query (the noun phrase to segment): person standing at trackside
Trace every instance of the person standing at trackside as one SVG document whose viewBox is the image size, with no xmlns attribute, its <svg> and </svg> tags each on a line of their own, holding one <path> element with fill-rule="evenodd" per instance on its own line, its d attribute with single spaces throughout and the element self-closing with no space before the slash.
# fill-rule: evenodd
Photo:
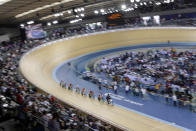
<svg viewBox="0 0 196 131">
<path fill-rule="evenodd" d="M 141 92 L 143 99 L 146 95 L 146 89 L 145 88 L 141 88 Z"/>
<path fill-rule="evenodd" d="M 57 113 L 54 113 L 52 117 L 52 119 L 50 119 L 48 123 L 48 127 L 49 131 L 60 131 L 60 125 L 58 121 L 59 118 Z"/>
<path fill-rule="evenodd" d="M 167 93 L 166 92 L 164 96 L 167 104 L 168 102 L 169 104 L 169 94 Z"/>
<path fill-rule="evenodd" d="M 173 103 L 173 105 L 176 106 L 177 101 L 177 97 L 174 93 L 173 95 L 172 97 Z"/>
<path fill-rule="evenodd" d="M 117 94 L 117 90 L 118 88 L 116 84 L 114 87 L 114 93 Z"/>
<path fill-rule="evenodd" d="M 134 91 L 134 96 L 139 96 L 139 92 L 140 92 L 138 87 L 136 87 Z"/>
<path fill-rule="evenodd" d="M 129 85 L 126 85 L 125 88 L 125 93 L 128 94 L 130 88 Z"/>
</svg>

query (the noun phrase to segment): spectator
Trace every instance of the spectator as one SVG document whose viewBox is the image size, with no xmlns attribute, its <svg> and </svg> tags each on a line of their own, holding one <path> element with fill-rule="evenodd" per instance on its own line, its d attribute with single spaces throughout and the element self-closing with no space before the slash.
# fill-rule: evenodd
<svg viewBox="0 0 196 131">
<path fill-rule="evenodd" d="M 49 131 L 60 131 L 60 125 L 58 121 L 59 121 L 59 117 L 57 113 L 53 113 L 52 117 L 53 118 L 49 120 L 48 123 L 48 127 Z"/>
<path fill-rule="evenodd" d="M 49 118 L 46 111 L 44 111 L 42 117 L 42 119 L 44 123 L 45 131 L 47 131 L 48 126 Z"/>
</svg>

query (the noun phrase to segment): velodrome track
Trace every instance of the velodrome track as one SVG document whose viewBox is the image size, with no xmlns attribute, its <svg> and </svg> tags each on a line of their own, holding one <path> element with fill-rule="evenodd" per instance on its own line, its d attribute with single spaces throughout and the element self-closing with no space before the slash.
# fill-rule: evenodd
<svg viewBox="0 0 196 131">
<path fill-rule="evenodd" d="M 176 127 L 171 124 L 167 124 L 127 110 L 121 108 L 116 106 L 109 106 L 94 100 L 89 99 L 81 96 L 74 93 L 65 91 L 64 89 L 60 88 L 53 78 L 52 73 L 55 68 L 60 64 L 69 59 L 86 54 L 106 49 L 114 48 L 123 46 L 152 43 L 158 43 L 167 42 L 167 40 L 174 42 L 196 42 L 196 28 L 181 28 L 172 27 L 168 28 L 150 28 L 122 30 L 105 32 L 88 35 L 80 36 L 57 41 L 46 44 L 36 48 L 32 50 L 23 56 L 20 62 L 20 67 L 21 71 L 28 81 L 29 80 L 33 84 L 48 93 L 53 95 L 64 102 L 100 118 L 113 124 L 121 127 L 125 130 L 161 130 L 165 131 L 176 130 L 183 130 L 177 127 Z"/>
</svg>

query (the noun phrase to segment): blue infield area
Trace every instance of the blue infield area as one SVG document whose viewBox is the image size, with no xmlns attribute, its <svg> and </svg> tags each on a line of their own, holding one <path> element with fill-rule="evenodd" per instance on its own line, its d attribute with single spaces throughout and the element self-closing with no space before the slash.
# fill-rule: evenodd
<svg viewBox="0 0 196 131">
<path fill-rule="evenodd" d="M 183 107 L 175 107 L 171 104 L 167 104 L 164 99 L 164 98 L 157 95 L 148 95 L 146 98 L 136 97 L 130 94 L 126 95 L 124 91 L 120 91 L 117 95 L 111 90 L 110 89 L 102 88 L 102 92 L 103 94 L 107 93 L 111 93 L 113 100 L 115 105 L 125 109 L 130 110 L 145 116 L 161 121 L 165 123 L 170 124 L 185 130 L 194 130 L 196 131 L 196 113 L 191 112 L 187 108 Z M 186 47 L 196 47 L 196 43 L 192 43 L 188 42 L 185 43 L 169 43 L 171 44 L 163 43 L 159 43 L 140 45 L 135 45 L 117 48 L 105 50 L 93 53 L 88 54 L 74 58 L 70 60 L 66 61 L 58 66 L 53 72 L 53 76 L 55 80 L 59 83 L 61 79 L 67 83 L 72 83 L 74 87 L 78 84 L 80 88 L 86 87 L 88 93 L 90 89 L 91 90 L 94 90 L 96 96 L 98 96 L 99 92 L 98 86 L 88 81 L 83 80 L 78 72 L 83 72 L 85 71 L 85 67 L 88 62 L 98 57 L 125 50 L 140 49 L 159 47 L 184 47 L 186 50 Z M 66 63 L 71 62 L 74 69 Z"/>
</svg>

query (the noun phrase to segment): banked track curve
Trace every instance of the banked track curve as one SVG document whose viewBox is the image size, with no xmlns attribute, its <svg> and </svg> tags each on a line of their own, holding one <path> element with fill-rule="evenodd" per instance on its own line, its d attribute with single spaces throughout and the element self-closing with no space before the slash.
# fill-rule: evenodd
<svg viewBox="0 0 196 131">
<path fill-rule="evenodd" d="M 53 79 L 52 72 L 57 66 L 65 61 L 75 57 L 94 52 L 102 50 L 124 46 L 142 44 L 167 42 L 169 40 L 172 42 L 196 42 L 196 28 L 184 27 L 171 27 L 167 28 L 161 27 L 154 27 L 150 28 L 123 29 L 97 33 L 78 36 L 60 40 L 53 42 L 48 43 L 35 48 L 28 52 L 21 58 L 20 63 L 20 69 L 25 78 L 29 81 L 34 85 L 44 91 L 52 95 L 66 103 L 81 110 L 110 123 L 123 129 L 124 130 L 132 130 L 136 131 L 149 130 L 168 130 L 166 131 L 183 130 L 176 127 L 141 115 L 121 108 L 116 106 L 109 106 L 76 94 L 74 93 L 68 92 L 61 88 L 59 88 L 59 84 Z"/>
</svg>

